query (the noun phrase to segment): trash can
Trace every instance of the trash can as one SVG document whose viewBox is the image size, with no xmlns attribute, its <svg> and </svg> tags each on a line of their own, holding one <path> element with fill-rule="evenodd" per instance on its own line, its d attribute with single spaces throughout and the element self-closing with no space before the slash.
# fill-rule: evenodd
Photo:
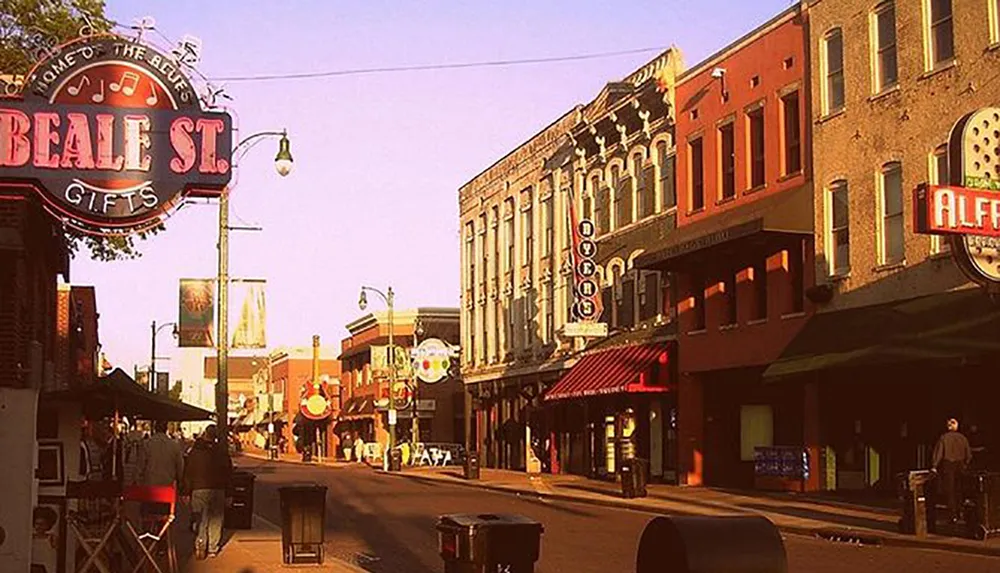
<svg viewBox="0 0 1000 573">
<path fill-rule="evenodd" d="M 282 536 L 282 546 L 283 564 L 323 563 L 323 544 L 325 540 L 325 503 L 327 487 L 315 484 L 286 486 L 279 489 Z"/>
<path fill-rule="evenodd" d="M 388 466 L 387 470 L 390 472 L 400 472 L 402 469 L 402 451 L 398 446 L 389 450 Z"/>
<path fill-rule="evenodd" d="M 507 573 L 532 573 L 540 552 L 540 540 L 543 529 L 541 524 L 533 520 L 519 515 L 503 514 L 453 514 L 441 516 L 437 527 L 439 534 L 439 552 L 445 564 L 444 573 L 481 573 L 503 571 Z"/>
<path fill-rule="evenodd" d="M 254 487 L 255 475 L 246 471 L 235 471 L 232 475 L 227 495 L 231 500 L 231 504 L 226 507 L 224 517 L 224 524 L 227 529 L 252 529 L 254 500 Z"/>
<path fill-rule="evenodd" d="M 936 503 L 932 481 L 935 477 L 934 472 L 927 470 L 916 470 L 897 474 L 901 505 L 901 516 L 898 522 L 898 528 L 901 533 L 912 534 L 920 537 L 925 536 L 929 533 L 936 533 Z"/>
<path fill-rule="evenodd" d="M 624 498 L 629 499 L 639 497 L 645 497 L 647 494 L 646 486 L 647 480 L 647 465 L 646 460 L 639 458 L 624 459 L 621 464 L 620 473 L 622 493 Z"/>
<path fill-rule="evenodd" d="M 969 474 L 965 489 L 969 498 L 969 503 L 965 507 L 965 521 L 968 533 L 974 539 L 983 540 L 1000 532 L 1000 473 L 983 471 L 976 471 Z"/>
<path fill-rule="evenodd" d="M 480 463 L 479 452 L 476 450 L 470 450 L 466 456 L 464 466 L 464 478 L 467 480 L 480 480 Z"/>
<path fill-rule="evenodd" d="M 664 516 L 652 519 L 641 534 L 636 559 L 635 573 L 787 573 L 787 557 L 780 533 L 774 524 L 763 516 Z"/>
</svg>

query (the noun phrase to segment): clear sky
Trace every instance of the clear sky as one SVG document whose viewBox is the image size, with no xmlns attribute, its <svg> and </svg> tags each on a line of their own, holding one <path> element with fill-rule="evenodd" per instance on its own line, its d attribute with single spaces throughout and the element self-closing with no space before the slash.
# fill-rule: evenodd
<svg viewBox="0 0 1000 573">
<path fill-rule="evenodd" d="M 296 170 L 286 179 L 272 169 L 277 145 L 268 141 L 252 149 L 242 162 L 232 201 L 232 225 L 260 225 L 263 232 L 232 234 L 230 275 L 267 278 L 268 344 L 308 346 L 314 333 L 335 346 L 346 335 L 345 324 L 361 315 L 357 305 L 360 284 L 395 289 L 397 308 L 459 305 L 459 233 L 457 188 L 576 104 L 589 102 L 607 82 L 620 79 L 656 56 L 652 52 L 573 62 L 457 70 L 408 72 L 293 81 L 225 82 L 242 136 L 262 130 L 289 129 Z M 190 33 L 203 41 L 202 73 L 215 77 L 565 56 L 678 45 L 689 67 L 791 5 L 791 0 L 529 1 L 396 1 L 110 0 L 108 16 L 124 24 L 151 15 L 159 32 L 173 40 Z M 177 321 L 178 279 L 216 276 L 217 208 L 211 204 L 188 205 L 168 220 L 166 232 L 140 244 L 144 256 L 136 261 L 101 263 L 79 256 L 72 262 L 71 283 L 96 286 L 101 341 L 113 364 L 130 371 L 134 364 L 149 364 L 150 322 Z M 175 344 L 165 331 L 159 340 L 158 356 L 173 356 Z"/>
</svg>

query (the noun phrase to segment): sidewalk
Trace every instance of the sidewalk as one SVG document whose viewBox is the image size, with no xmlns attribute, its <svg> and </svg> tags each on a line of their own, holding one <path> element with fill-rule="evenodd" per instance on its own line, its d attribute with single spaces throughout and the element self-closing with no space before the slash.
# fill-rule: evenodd
<svg viewBox="0 0 1000 573">
<path fill-rule="evenodd" d="M 254 529 L 234 531 L 232 536 L 224 546 L 218 557 L 208 559 L 201 561 L 193 561 L 188 571 L 192 573 L 266 573 L 286 568 L 307 573 L 313 572 L 338 573 L 365 573 L 364 570 L 345 562 L 326 556 L 323 565 L 301 565 L 287 566 L 282 564 L 280 527 L 256 515 L 254 515 Z"/>
<path fill-rule="evenodd" d="M 548 499 L 583 503 L 672 515 L 727 515 L 753 513 L 765 516 L 783 532 L 865 544 L 879 544 L 914 547 L 1000 557 L 1000 538 L 979 541 L 946 535 L 930 535 L 924 538 L 899 533 L 897 527 L 898 511 L 894 509 L 823 499 L 814 496 L 765 492 L 731 492 L 708 488 L 692 488 L 655 484 L 648 485 L 648 498 L 622 499 L 619 484 L 568 475 L 547 475 L 533 476 L 520 472 L 484 468 L 478 481 L 465 481 L 460 467 L 420 467 L 389 474 L 410 479 L 439 482 Z"/>
<path fill-rule="evenodd" d="M 300 454 L 281 453 L 279 460 L 274 460 L 268 457 L 266 453 L 260 452 L 244 451 L 239 455 L 242 457 L 265 461 L 279 461 L 285 463 L 299 464 L 309 466 L 340 467 L 361 466 L 360 462 L 347 462 L 340 460 L 325 458 L 320 461 L 303 462 Z"/>
</svg>

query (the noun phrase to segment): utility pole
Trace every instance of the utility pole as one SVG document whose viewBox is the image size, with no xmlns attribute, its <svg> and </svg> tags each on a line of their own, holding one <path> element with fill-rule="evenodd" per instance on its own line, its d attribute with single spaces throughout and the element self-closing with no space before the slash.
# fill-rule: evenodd
<svg viewBox="0 0 1000 573">
<path fill-rule="evenodd" d="M 153 319 L 151 326 L 151 357 L 149 373 L 149 380 L 147 381 L 147 385 L 150 392 L 157 392 L 156 383 L 156 333 L 157 335 L 156 321 Z"/>
<path fill-rule="evenodd" d="M 218 273 L 217 285 L 218 289 L 218 304 L 219 314 L 218 318 L 217 363 L 216 406 L 216 425 L 224 444 L 228 445 L 228 364 L 229 344 L 228 335 L 229 253 L 229 190 L 227 186 L 220 196 L 219 208 Z"/>
</svg>

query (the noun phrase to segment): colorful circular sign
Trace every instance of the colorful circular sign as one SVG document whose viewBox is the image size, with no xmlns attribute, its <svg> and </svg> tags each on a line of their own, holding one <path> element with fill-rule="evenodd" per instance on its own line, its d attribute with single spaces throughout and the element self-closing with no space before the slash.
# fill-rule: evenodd
<svg viewBox="0 0 1000 573">
<path fill-rule="evenodd" d="M 447 377 L 451 364 L 451 359 L 454 353 L 450 345 L 436 338 L 430 338 L 421 342 L 413 353 L 413 367 L 417 378 L 426 383 L 431 384 L 439 382 Z"/>
<path fill-rule="evenodd" d="M 989 192 L 967 203 L 971 206 L 966 210 L 971 218 L 974 213 L 981 219 L 989 218 L 989 205 L 1000 198 L 1000 148 L 998 142 L 1000 131 L 1000 108 L 983 108 L 966 116 L 956 124 L 951 134 L 950 151 L 950 164 L 956 172 L 951 181 L 970 189 L 980 189 Z M 1000 236 L 968 235 L 958 235 L 953 243 L 953 250 L 960 268 L 974 281 L 984 286 L 997 287 L 1000 283 Z M 979 213 L 977 209 L 988 213 L 984 215 Z"/>
<path fill-rule="evenodd" d="M 20 97 L 0 98 L 0 180 L 24 182 L 37 190 L 49 210 L 70 225 L 95 234 L 120 234 L 154 226 L 187 196 L 218 196 L 231 180 L 232 120 L 226 112 L 204 111 L 179 61 L 147 45 L 111 34 L 80 38 L 55 49 L 28 74 Z"/>
</svg>

